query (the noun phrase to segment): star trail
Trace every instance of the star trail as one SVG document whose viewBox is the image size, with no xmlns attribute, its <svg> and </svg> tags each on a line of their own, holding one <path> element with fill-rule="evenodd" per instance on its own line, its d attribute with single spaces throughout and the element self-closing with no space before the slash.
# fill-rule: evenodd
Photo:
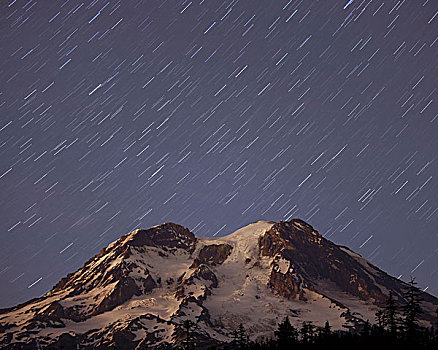
<svg viewBox="0 0 438 350">
<path fill-rule="evenodd" d="M 73 271 L 108 244 L 134 228 L 146 228 L 168 221 L 182 224 L 200 236 L 222 236 L 256 220 L 288 220 L 296 216 L 310 223 L 327 238 L 352 249 L 389 273 L 406 281 L 414 274 L 421 288 L 438 296 L 438 209 L 437 160 L 438 140 L 437 79 L 438 4 L 430 0 L 329 0 L 325 1 L 283 0 L 199 0 L 59 1 L 13 0 L 0 3 L 0 307 L 10 306 L 45 293 L 64 275 Z"/>
</svg>

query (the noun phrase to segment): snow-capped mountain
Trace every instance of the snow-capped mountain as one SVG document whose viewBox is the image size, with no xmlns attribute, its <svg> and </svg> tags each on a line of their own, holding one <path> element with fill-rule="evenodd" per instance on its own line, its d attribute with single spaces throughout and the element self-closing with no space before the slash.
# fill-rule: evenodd
<svg viewBox="0 0 438 350">
<path fill-rule="evenodd" d="M 292 322 L 298 325 L 305 321 L 311 321 L 320 327 L 328 320 L 334 329 L 345 329 L 358 326 L 367 320 L 374 321 L 375 313 L 384 303 L 391 291 L 400 304 L 407 284 L 388 275 L 346 247 L 338 246 L 324 238 L 308 224 L 298 218 L 287 222 L 257 221 L 227 236 L 218 238 L 197 237 L 187 229 L 174 223 L 167 223 L 144 230 L 136 230 L 109 245 L 77 271 L 64 277 L 48 294 L 12 308 L 0 310 L 0 347 L 33 349 L 48 346 L 68 348 L 127 348 L 131 349 L 154 348 L 171 348 L 184 337 L 183 322 L 188 319 L 192 321 L 198 344 L 209 344 L 231 341 L 232 332 L 242 323 L 253 340 L 272 336 L 278 322 L 289 316 Z M 422 292 L 423 322 L 427 324 L 432 321 L 438 304 L 438 299 Z"/>
</svg>

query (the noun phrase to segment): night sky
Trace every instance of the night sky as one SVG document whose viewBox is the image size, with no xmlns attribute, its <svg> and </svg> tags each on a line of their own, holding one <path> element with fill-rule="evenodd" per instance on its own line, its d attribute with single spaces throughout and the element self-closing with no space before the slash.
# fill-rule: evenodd
<svg viewBox="0 0 438 350">
<path fill-rule="evenodd" d="M 171 221 L 183 225 L 199 236 L 223 236 L 253 221 L 302 218 L 334 243 L 346 245 L 389 273 L 406 281 L 414 274 L 421 288 L 438 296 L 438 111 L 437 104 L 438 42 L 438 2 L 431 0 L 290 0 L 106 1 L 9 0 L 0 2 L 0 307 L 10 306 L 45 293 L 65 274 L 74 271 L 102 248 L 129 231 Z"/>
</svg>

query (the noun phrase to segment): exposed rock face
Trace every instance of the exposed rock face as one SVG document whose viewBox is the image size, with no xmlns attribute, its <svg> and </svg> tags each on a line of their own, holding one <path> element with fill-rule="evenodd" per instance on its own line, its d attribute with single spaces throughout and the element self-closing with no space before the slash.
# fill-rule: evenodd
<svg viewBox="0 0 438 350">
<path fill-rule="evenodd" d="M 82 293 L 91 291 L 97 287 L 103 287 L 120 280 L 127 276 L 127 270 L 123 260 L 129 257 L 130 253 L 130 247 L 126 246 L 118 245 L 112 249 L 105 248 L 96 256 L 88 260 L 82 268 L 75 273 L 70 273 L 58 282 L 55 286 L 49 293 L 49 295 L 68 289 L 70 290 L 71 295 L 78 295 Z M 115 264 L 116 258 L 119 258 L 120 262 L 119 264 Z"/>
<path fill-rule="evenodd" d="M 44 321 L 50 320 L 55 321 L 62 323 L 61 319 L 68 319 L 73 321 L 78 322 L 82 321 L 83 319 L 75 310 L 71 308 L 63 307 L 60 302 L 54 301 L 56 302 L 50 303 L 48 307 L 40 309 L 36 315 L 39 320 Z"/>
<path fill-rule="evenodd" d="M 304 297 L 303 282 L 300 277 L 290 272 L 283 274 L 280 272 L 273 271 L 272 269 L 269 281 L 269 287 L 271 288 L 281 296 L 286 298 L 290 300 L 295 299 L 306 300 L 305 295 Z"/>
<path fill-rule="evenodd" d="M 196 257 L 192 266 L 193 267 L 199 266 L 201 264 L 206 264 L 212 266 L 218 265 L 223 263 L 227 258 L 230 254 L 232 250 L 232 246 L 228 244 L 225 243 L 221 244 L 216 244 L 206 245 L 202 247 L 197 258 Z"/>
<path fill-rule="evenodd" d="M 232 340 L 232 332 L 240 323 L 244 323 L 252 339 L 272 336 L 278 320 L 288 316 L 296 325 L 309 320 L 320 326 L 328 319 L 334 329 L 354 328 L 368 319 L 372 320 L 377 307 L 385 301 L 390 290 L 398 304 L 404 304 L 402 297 L 406 284 L 386 274 L 347 248 L 338 246 L 327 240 L 302 220 L 294 219 L 288 222 L 274 222 L 260 221 L 249 225 L 228 236 L 208 239 L 197 238 L 188 229 L 176 224 L 168 223 L 145 230 L 137 230 L 121 237 L 85 263 L 81 269 L 66 276 L 47 294 L 12 308 L 0 310 L 0 348 L 15 349 L 35 349 L 41 346 L 48 349 L 74 349 L 78 348 L 107 349 L 172 349 L 178 347 L 184 336 L 184 320 L 192 321 L 198 349 Z M 426 293 L 422 293 L 424 313 L 423 322 L 433 321 L 438 299 Z"/>
<path fill-rule="evenodd" d="M 97 315 L 104 312 L 109 311 L 120 305 L 124 302 L 128 300 L 135 295 L 139 295 L 139 289 L 133 279 L 128 278 L 118 281 L 115 286 L 111 291 L 111 292 L 104 297 L 90 315 L 90 316 Z"/>
<path fill-rule="evenodd" d="M 188 278 L 182 280 L 178 287 L 176 292 L 176 296 L 180 299 L 186 296 L 191 296 L 195 293 L 189 291 L 189 286 L 197 284 L 196 281 L 203 281 L 203 287 L 202 291 L 198 296 L 198 298 L 203 299 L 207 295 L 211 294 L 211 289 L 218 287 L 218 280 L 216 276 L 212 270 L 205 264 L 200 264 L 202 265 L 197 266 Z"/>
<path fill-rule="evenodd" d="M 213 244 L 211 245 L 207 245 L 202 248 L 199 253 L 199 260 L 203 263 L 211 265 L 222 264 L 230 254 L 233 247 L 227 244 Z"/>
<path fill-rule="evenodd" d="M 134 247 L 139 246 L 164 247 L 168 249 L 173 249 L 178 248 L 186 250 L 191 253 L 192 253 L 196 245 L 196 238 L 194 234 L 182 226 L 172 223 L 168 223 L 145 230 L 138 230 L 128 242 L 129 245 Z"/>
<path fill-rule="evenodd" d="M 386 298 L 382 291 L 364 270 L 363 266 L 334 244 L 323 237 L 310 225 L 299 219 L 294 219 L 289 222 L 281 222 L 276 224 L 260 238 L 260 249 L 262 254 L 273 257 L 277 255 L 291 263 L 291 268 L 295 274 L 289 272 L 282 276 L 274 272 L 271 276 L 271 284 L 273 289 L 279 291 L 280 295 L 291 297 L 298 295 L 303 296 L 299 293 L 302 283 L 297 276 L 303 276 L 307 281 L 327 280 L 332 281 L 344 291 L 365 300 L 373 299 L 379 303 L 383 303 Z M 315 288 L 315 283 L 306 283 L 305 288 Z M 296 292 L 284 292 L 284 290 L 292 290 Z"/>
</svg>

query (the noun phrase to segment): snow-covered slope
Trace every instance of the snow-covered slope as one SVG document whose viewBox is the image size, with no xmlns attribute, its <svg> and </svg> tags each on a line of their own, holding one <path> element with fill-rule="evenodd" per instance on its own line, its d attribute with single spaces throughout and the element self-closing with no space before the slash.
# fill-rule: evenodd
<svg viewBox="0 0 438 350">
<path fill-rule="evenodd" d="M 136 230 L 109 245 L 76 272 L 65 277 L 45 296 L 0 312 L 0 347 L 35 348 L 48 345 L 69 348 L 83 347 L 96 348 L 168 348 L 180 342 L 184 335 L 182 323 L 189 318 L 195 325 L 194 330 L 199 345 L 230 341 L 232 333 L 240 323 L 244 324 L 252 339 L 272 336 L 277 323 L 287 316 L 297 325 L 304 321 L 311 321 L 321 327 L 327 319 L 335 330 L 356 326 L 367 320 L 373 321 L 377 308 L 384 303 L 390 290 L 401 303 L 406 284 L 389 276 L 347 248 L 337 246 L 324 238 L 308 224 L 298 218 L 287 222 L 259 221 L 246 226 L 227 236 L 218 238 L 197 238 L 187 228 L 169 222 L 146 230 Z M 423 292 L 424 323 L 430 321 L 438 304 L 438 299 Z"/>
</svg>

